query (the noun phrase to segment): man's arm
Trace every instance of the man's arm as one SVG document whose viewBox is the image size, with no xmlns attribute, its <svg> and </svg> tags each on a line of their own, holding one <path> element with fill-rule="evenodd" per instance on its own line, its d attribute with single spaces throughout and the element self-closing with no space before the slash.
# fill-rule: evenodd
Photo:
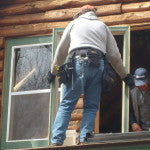
<svg viewBox="0 0 150 150">
<path fill-rule="evenodd" d="M 137 131 L 142 131 L 142 129 L 141 128 L 140 125 L 138 124 L 135 115 L 133 107 L 132 100 L 130 101 L 130 115 L 129 115 L 129 122 L 130 122 L 130 124 L 133 131 L 137 132 Z M 130 98 L 131 99 L 131 98 Z"/>
<path fill-rule="evenodd" d="M 107 60 L 109 61 L 112 66 L 122 79 L 126 77 L 127 75 L 127 73 L 124 66 L 123 65 L 123 64 L 120 52 L 119 51 L 116 41 L 113 36 L 111 32 L 107 26 L 106 25 L 107 38 L 106 53 Z"/>
<path fill-rule="evenodd" d="M 56 49 L 56 50 L 53 62 L 51 68 L 51 73 L 55 75 L 57 74 L 56 66 L 59 66 L 63 64 L 65 60 L 68 53 L 68 51 L 70 44 L 70 31 L 72 26 L 71 22 L 65 29 L 62 36 L 60 41 Z"/>
</svg>

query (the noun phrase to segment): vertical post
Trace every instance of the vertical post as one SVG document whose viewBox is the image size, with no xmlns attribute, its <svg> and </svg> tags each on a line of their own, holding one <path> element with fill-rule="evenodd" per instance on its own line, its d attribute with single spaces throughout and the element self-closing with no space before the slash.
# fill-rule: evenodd
<svg viewBox="0 0 150 150">
<path fill-rule="evenodd" d="M 122 90 L 122 133 L 128 132 L 129 130 L 129 87 L 123 83 Z M 124 36 L 124 40 L 123 55 L 123 63 L 125 67 L 127 72 L 129 73 L 130 71 L 130 27 L 126 27 L 125 33 Z"/>
</svg>

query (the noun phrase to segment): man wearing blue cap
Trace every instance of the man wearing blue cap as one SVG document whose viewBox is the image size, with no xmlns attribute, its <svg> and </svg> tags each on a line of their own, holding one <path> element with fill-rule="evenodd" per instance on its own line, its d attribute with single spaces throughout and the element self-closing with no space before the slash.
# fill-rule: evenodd
<svg viewBox="0 0 150 150">
<path fill-rule="evenodd" d="M 135 70 L 134 76 L 135 88 L 131 90 L 131 94 L 132 100 L 131 98 L 132 103 L 131 104 L 130 121 L 131 127 L 133 131 L 150 131 L 150 86 L 148 82 L 148 71 L 144 68 L 139 68 Z"/>
</svg>

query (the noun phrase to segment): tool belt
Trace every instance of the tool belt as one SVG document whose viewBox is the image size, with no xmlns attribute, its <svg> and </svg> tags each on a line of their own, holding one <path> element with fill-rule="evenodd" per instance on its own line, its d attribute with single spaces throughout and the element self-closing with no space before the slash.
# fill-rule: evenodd
<svg viewBox="0 0 150 150">
<path fill-rule="evenodd" d="M 57 76 L 59 77 L 59 84 L 63 83 L 65 84 L 69 82 L 70 81 L 72 81 L 72 85 L 73 83 L 73 75 L 74 67 L 73 63 L 74 59 L 78 57 L 82 57 L 83 59 L 87 59 L 87 60 L 89 64 L 89 66 L 95 67 L 99 67 L 100 63 L 100 58 L 103 58 L 104 56 L 104 55 L 101 51 L 90 48 L 83 48 L 81 49 L 75 49 L 68 55 L 66 63 L 61 66 L 59 66 L 58 72 Z"/>
<path fill-rule="evenodd" d="M 60 66 L 59 65 L 59 69 L 57 75 L 59 78 L 58 77 L 59 83 L 60 84 L 64 83 L 65 85 L 68 81 L 72 80 L 73 72 L 73 62 L 69 62 L 64 64 Z"/>
<path fill-rule="evenodd" d="M 89 63 L 89 66 L 96 67 L 98 67 L 100 64 L 100 58 L 104 58 L 105 55 L 99 50 L 93 49 L 94 48 L 90 48 L 86 47 L 88 48 L 81 48 L 72 50 L 72 51 L 69 55 L 69 57 L 73 59 L 79 57 L 81 57 L 87 59 Z"/>
</svg>

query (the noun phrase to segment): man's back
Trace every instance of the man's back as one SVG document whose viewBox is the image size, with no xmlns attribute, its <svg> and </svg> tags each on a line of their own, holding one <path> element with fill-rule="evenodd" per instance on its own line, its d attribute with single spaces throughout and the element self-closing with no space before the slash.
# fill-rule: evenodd
<svg viewBox="0 0 150 150">
<path fill-rule="evenodd" d="M 76 19 L 72 22 L 72 26 L 70 34 L 71 41 L 70 46 L 70 50 L 74 49 L 78 44 L 78 47 L 92 47 L 96 49 L 100 50 L 104 53 L 106 53 L 107 35 L 106 26 L 103 22 L 99 21 L 93 11 L 89 12 L 80 16 L 78 19 Z"/>
</svg>

